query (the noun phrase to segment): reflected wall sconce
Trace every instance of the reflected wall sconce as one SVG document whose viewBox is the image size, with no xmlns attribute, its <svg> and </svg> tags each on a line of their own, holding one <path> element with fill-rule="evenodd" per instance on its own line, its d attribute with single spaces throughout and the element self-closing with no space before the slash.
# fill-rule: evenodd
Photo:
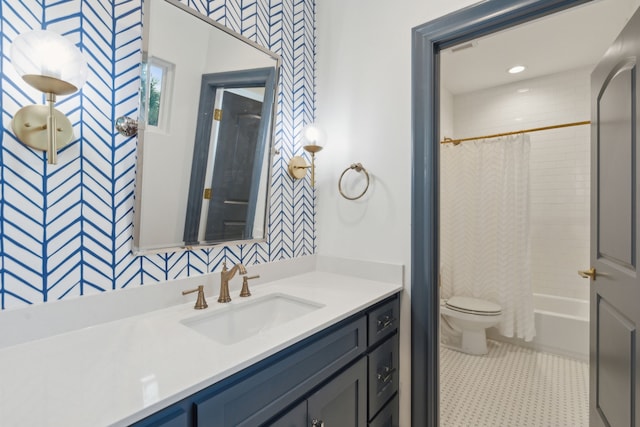
<svg viewBox="0 0 640 427">
<path fill-rule="evenodd" d="M 57 33 L 46 30 L 34 30 L 16 37 L 12 44 L 10 55 L 12 64 L 22 79 L 31 86 L 45 94 L 48 105 L 31 105 L 21 108 L 15 115 L 12 121 L 13 132 L 22 143 L 34 149 L 47 151 L 48 164 L 57 164 L 57 150 L 68 144 L 73 138 L 73 129 L 70 120 L 61 112 L 54 108 L 57 96 L 70 94 L 79 90 L 86 81 L 88 73 L 87 62 L 78 48 L 70 41 Z"/>
<path fill-rule="evenodd" d="M 305 160 L 300 156 L 295 156 L 289 161 L 288 168 L 288 172 L 293 179 L 301 179 L 305 177 L 307 169 L 311 169 L 311 184 L 313 188 L 315 185 L 315 154 L 323 149 L 326 137 L 324 132 L 316 126 L 312 124 L 303 128 L 302 133 L 303 149 L 311 154 L 311 165 L 307 165 Z"/>
<path fill-rule="evenodd" d="M 138 121 L 134 119 L 127 116 L 122 116 L 117 119 L 115 123 L 115 127 L 118 132 L 122 135 L 128 137 L 132 136 L 137 135 L 138 131 Z"/>
</svg>

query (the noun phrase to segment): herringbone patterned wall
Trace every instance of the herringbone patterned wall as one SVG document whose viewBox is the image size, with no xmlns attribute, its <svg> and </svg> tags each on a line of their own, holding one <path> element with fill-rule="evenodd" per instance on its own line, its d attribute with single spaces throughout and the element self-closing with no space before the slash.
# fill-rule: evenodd
<svg viewBox="0 0 640 427">
<path fill-rule="evenodd" d="M 267 243 L 134 257 L 131 252 L 136 139 L 123 137 L 114 130 L 114 120 L 121 115 L 137 116 L 142 23 L 141 18 L 142 0 L 0 0 L 0 32 L 2 36 L 0 70 L 2 125 L 0 160 L 0 307 L 4 309 L 152 283 L 219 270 L 222 261 L 241 262 L 248 265 L 312 254 L 315 249 L 315 197 L 308 179 L 293 182 L 286 173 L 288 159 L 295 155 L 306 155 L 301 148 L 299 134 L 303 126 L 313 120 L 315 92 L 314 81 L 315 51 L 314 0 L 182 0 L 188 5 L 282 56 L 275 144 L 280 153 L 274 158 L 269 235 Z M 21 81 L 10 64 L 9 51 L 12 40 L 20 33 L 41 28 L 53 30 L 72 40 L 85 52 L 90 70 L 88 81 L 80 93 L 58 98 L 57 108 L 67 114 L 73 124 L 76 140 L 60 152 L 57 166 L 47 165 L 44 153 L 31 150 L 18 142 L 11 129 L 11 118 L 24 105 L 45 102 L 42 95 Z"/>
</svg>

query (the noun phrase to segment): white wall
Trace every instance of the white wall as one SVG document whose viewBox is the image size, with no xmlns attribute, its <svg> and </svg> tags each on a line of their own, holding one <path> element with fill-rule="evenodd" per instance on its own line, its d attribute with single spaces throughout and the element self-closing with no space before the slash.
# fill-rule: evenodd
<svg viewBox="0 0 640 427">
<path fill-rule="evenodd" d="M 317 209 L 317 254 L 405 264 L 405 290 L 402 301 L 401 336 L 400 425 L 410 426 L 410 307 L 409 303 L 411 200 L 411 28 L 475 2 L 471 0 L 408 0 L 390 3 L 377 0 L 323 0 L 317 2 L 317 123 L 327 131 L 327 147 L 316 156 L 318 190 Z M 337 189 L 338 179 L 343 170 L 355 162 L 361 162 L 371 175 L 371 186 L 365 196 L 357 201 L 347 201 L 340 196 Z"/>
<path fill-rule="evenodd" d="M 531 198 L 532 284 L 534 292 L 589 300 L 589 282 L 577 276 L 577 270 L 588 268 L 589 256 L 590 126 L 581 126 L 531 133 L 530 180 Z M 456 139 L 558 124 L 590 120 L 590 108 L 589 67 L 516 83 L 454 96 L 454 126 Z M 523 89 L 529 89 L 524 94 L 517 91 Z"/>
</svg>

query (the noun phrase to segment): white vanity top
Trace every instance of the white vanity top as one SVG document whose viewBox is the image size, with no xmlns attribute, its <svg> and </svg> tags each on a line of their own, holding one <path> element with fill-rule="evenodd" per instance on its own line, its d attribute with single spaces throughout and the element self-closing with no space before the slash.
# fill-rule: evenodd
<svg viewBox="0 0 640 427">
<path fill-rule="evenodd" d="M 227 304 L 216 303 L 217 294 L 206 293 L 209 309 L 194 311 L 195 294 L 191 294 L 188 302 L 39 339 L 10 346 L 0 349 L 0 422 L 8 426 L 92 426 L 127 425 L 145 417 L 343 319 L 401 290 L 401 281 L 385 282 L 324 271 L 313 271 L 260 284 L 260 278 L 251 282 L 251 298 L 239 298 L 236 290 L 232 289 L 232 301 Z M 323 306 L 292 321 L 227 346 L 219 344 L 179 322 L 187 318 L 226 309 L 231 305 L 245 304 L 275 292 L 317 303 Z M 234 282 L 242 282 L 236 275 Z"/>
</svg>

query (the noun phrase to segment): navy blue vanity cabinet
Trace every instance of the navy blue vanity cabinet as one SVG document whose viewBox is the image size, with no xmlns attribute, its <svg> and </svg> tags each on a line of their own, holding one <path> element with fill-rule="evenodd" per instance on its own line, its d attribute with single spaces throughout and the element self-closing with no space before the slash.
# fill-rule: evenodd
<svg viewBox="0 0 640 427">
<path fill-rule="evenodd" d="M 398 395 L 396 394 L 392 400 L 381 410 L 369 424 L 369 427 L 399 427 L 399 414 Z"/>
<path fill-rule="evenodd" d="M 367 427 L 366 413 L 367 415 L 366 401 L 367 373 L 366 358 L 361 358 L 360 360 L 324 385 L 301 403 L 275 420 L 267 423 L 269 427 L 326 426 L 357 427 Z"/>
<path fill-rule="evenodd" d="M 386 300 L 350 317 L 263 360 L 134 424 L 135 427 L 191 427 L 262 426 L 295 427 L 315 426 L 366 427 L 396 427 L 398 406 L 397 393 L 399 296 L 395 295 Z"/>
<path fill-rule="evenodd" d="M 389 336 L 397 332 L 399 325 L 400 313 L 399 298 L 394 298 L 384 303 L 378 304 L 368 312 L 368 347 L 374 346 Z"/>
<path fill-rule="evenodd" d="M 369 354 L 369 365 L 368 380 L 369 388 L 368 399 L 370 419 L 374 417 L 398 391 L 398 335 L 395 334 L 386 340 L 377 348 Z"/>
<path fill-rule="evenodd" d="M 367 410 L 365 397 L 367 384 L 366 374 L 367 370 L 366 360 L 364 358 L 336 377 L 308 398 L 308 415 L 309 425 L 325 426 L 342 426 L 365 427 Z"/>
<path fill-rule="evenodd" d="M 399 325 L 400 313 L 399 298 L 392 298 L 376 306 L 367 312 L 368 322 L 368 413 L 369 427 L 395 427 L 399 426 L 398 419 L 399 358 Z"/>
<path fill-rule="evenodd" d="M 306 426 L 311 424 L 308 421 L 308 403 L 305 399 L 303 402 L 298 403 L 295 407 L 279 417 L 275 420 L 268 423 L 269 427 L 289 427 Z"/>
<path fill-rule="evenodd" d="M 325 332 L 321 332 L 266 360 L 266 364 L 249 368 L 253 373 L 225 388 L 224 393 L 214 388 L 210 393 L 205 392 L 199 393 L 193 400 L 197 427 L 241 426 L 245 427 L 262 425 L 284 410 L 292 403 L 307 395 L 366 352 L 366 325 L 365 316 L 360 315 L 339 324 L 339 328 L 330 328 Z M 366 382 L 366 375 L 362 382 Z"/>
</svg>

